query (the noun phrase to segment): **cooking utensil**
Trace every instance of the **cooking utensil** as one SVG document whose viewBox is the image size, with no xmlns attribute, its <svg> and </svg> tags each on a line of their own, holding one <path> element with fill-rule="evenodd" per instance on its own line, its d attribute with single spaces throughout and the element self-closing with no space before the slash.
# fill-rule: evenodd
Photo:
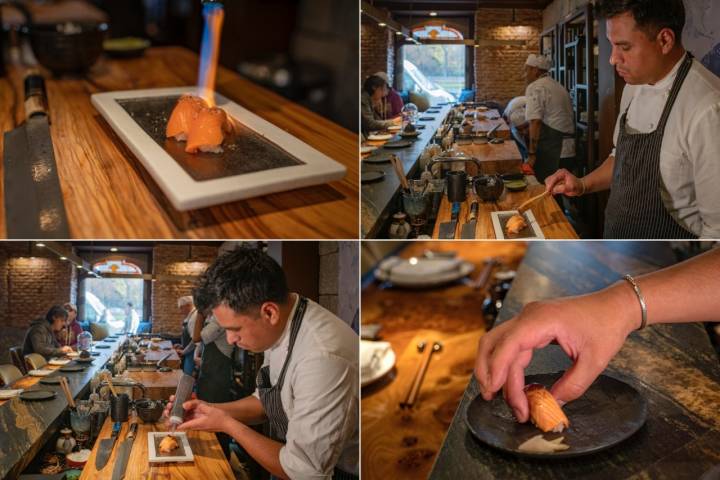
<svg viewBox="0 0 720 480">
<path fill-rule="evenodd" d="M 482 270 L 476 279 L 470 283 L 471 287 L 476 290 L 483 289 L 488 282 L 493 269 L 499 262 L 495 258 L 491 258 L 484 261 L 484 266 Z"/>
<path fill-rule="evenodd" d="M 477 198 L 473 196 L 468 217 L 466 222 L 463 226 L 461 232 L 461 239 L 475 239 L 475 232 L 477 224 L 477 218 L 478 210 L 479 206 Z"/>
<path fill-rule="evenodd" d="M 113 422 L 124 422 L 128 420 L 129 408 L 130 399 L 128 395 L 124 393 L 120 393 L 111 397 L 110 401 L 111 407 L 111 418 Z"/>
<path fill-rule="evenodd" d="M 436 340 L 428 351 L 421 365 L 418 370 L 405 401 L 400 403 L 400 407 L 404 409 L 412 408 L 416 400 L 420 390 L 423 380 L 428 368 L 432 355 L 442 349 L 442 344 Z M 419 343 L 418 348 L 421 352 L 422 351 Z M 423 345 L 423 350 L 426 345 Z"/>
<path fill-rule="evenodd" d="M 473 188 L 476 194 L 479 196 L 482 201 L 489 202 L 494 202 L 498 200 L 504 191 L 505 186 L 502 178 L 498 175 L 482 175 L 475 178 L 473 182 Z"/>
<path fill-rule="evenodd" d="M 551 193 L 550 190 L 545 190 L 540 194 L 533 197 L 527 200 L 521 204 L 517 208 L 518 213 L 521 214 L 528 209 L 531 204 L 543 198 Z"/>
<path fill-rule="evenodd" d="M 73 409 L 75 408 L 75 402 L 73 397 L 66 377 L 60 377 L 60 384 L 69 406 Z"/>
<path fill-rule="evenodd" d="M 96 470 L 102 470 L 107 463 L 109 459 L 121 428 L 121 423 L 116 421 L 113 425 L 111 436 L 109 439 L 101 439 L 97 452 L 95 463 Z"/>
<path fill-rule="evenodd" d="M 184 412 L 183 403 L 189 399 L 193 389 L 195 381 L 193 377 L 186 374 L 184 374 L 179 381 L 175 394 L 174 401 L 169 417 L 170 429 L 172 433 L 174 433 L 178 425 L 183 422 Z"/>
<path fill-rule="evenodd" d="M 460 209 L 460 203 L 454 202 L 452 207 L 451 216 L 451 220 L 447 222 L 441 224 L 439 230 L 439 239 L 447 239 L 451 240 L 455 238 L 455 232 Z"/>
<path fill-rule="evenodd" d="M 447 173 L 446 182 L 447 180 L 447 190 L 448 200 L 451 202 L 464 202 L 467 197 L 467 172 L 460 170 L 455 170 Z"/>
<path fill-rule="evenodd" d="M 390 160 L 396 174 L 400 182 L 403 189 L 405 190 L 409 190 L 409 185 L 406 177 L 404 171 L 401 160 L 396 155 L 392 155 Z"/>
<path fill-rule="evenodd" d="M 4 134 L 4 194 L 6 209 L 6 226 L 8 238 L 70 238 L 69 229 L 53 151 L 44 81 L 40 75 L 32 74 L 26 77 L 24 82 L 26 122 L 20 126 Z"/>
<path fill-rule="evenodd" d="M 116 458 L 116 462 L 113 471 L 112 480 L 122 480 L 125 476 L 126 469 L 128 460 L 131 452 L 138 426 L 137 421 L 131 421 L 126 438 L 119 447 Z"/>
<path fill-rule="evenodd" d="M 518 449 L 520 444 L 542 432 L 529 422 L 522 424 L 518 423 L 502 395 L 497 395 L 492 401 L 484 401 L 480 395 L 472 401 L 467 409 L 466 424 L 477 440 L 496 449 L 519 456 L 549 459 L 574 457 L 596 453 L 614 446 L 631 436 L 640 429 L 645 422 L 647 414 L 647 401 L 643 395 L 630 385 L 619 380 L 605 375 L 600 375 L 584 394 L 578 399 L 566 404 L 563 408 L 571 423 L 570 428 L 560 433 L 547 433 L 542 436 L 549 440 L 562 436 L 565 444 L 571 446 L 568 450 L 545 454 L 523 452 Z M 525 378 L 525 383 L 539 383 L 549 388 L 560 377 L 561 373 L 529 375 Z"/>
<path fill-rule="evenodd" d="M 154 423 L 158 421 L 162 415 L 163 410 L 163 406 L 162 402 L 150 399 L 140 399 L 135 402 L 136 409 L 139 417 L 145 423 Z"/>
</svg>

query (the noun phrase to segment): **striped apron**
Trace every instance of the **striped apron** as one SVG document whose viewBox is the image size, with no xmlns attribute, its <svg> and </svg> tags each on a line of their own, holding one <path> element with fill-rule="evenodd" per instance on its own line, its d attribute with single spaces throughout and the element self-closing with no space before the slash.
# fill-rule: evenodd
<svg viewBox="0 0 720 480">
<path fill-rule="evenodd" d="M 269 423 L 271 439 L 285 444 L 289 421 L 282 404 L 281 393 L 286 372 L 307 305 L 307 299 L 301 296 L 294 315 L 291 321 L 291 329 L 287 355 L 276 384 L 272 385 L 270 379 L 269 365 L 263 366 L 259 371 L 257 377 L 257 388 L 259 396 Z M 333 480 L 353 480 L 359 478 L 335 468 Z"/>
<path fill-rule="evenodd" d="M 629 108 L 621 116 L 610 194 L 605 213 L 604 237 L 611 239 L 693 239 L 698 237 L 678 223 L 667 210 L 662 198 L 662 180 L 660 168 L 660 154 L 666 124 L 681 87 L 692 65 L 692 56 L 689 52 L 678 72 L 656 130 L 646 134 L 627 134 L 626 129 L 626 119 Z"/>
</svg>

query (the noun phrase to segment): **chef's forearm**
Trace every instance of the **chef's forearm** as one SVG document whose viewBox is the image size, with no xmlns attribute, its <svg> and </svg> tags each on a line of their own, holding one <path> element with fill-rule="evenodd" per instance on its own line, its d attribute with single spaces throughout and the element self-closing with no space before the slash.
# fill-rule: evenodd
<svg viewBox="0 0 720 480">
<path fill-rule="evenodd" d="M 257 432 L 240 422 L 233 422 L 226 432 L 238 442 L 252 458 L 273 475 L 279 478 L 288 479 L 288 475 L 284 470 L 280 461 L 280 450 L 284 445 L 265 436 Z"/>
<path fill-rule="evenodd" d="M 226 412 L 235 419 L 245 424 L 255 424 L 264 421 L 266 418 L 265 412 L 261 402 L 257 397 L 251 395 L 242 399 L 231 402 L 223 403 L 215 403 L 212 405 Z"/>
<path fill-rule="evenodd" d="M 607 190 L 610 188 L 615 157 L 609 156 L 598 168 L 582 178 L 585 186 L 585 193 L 592 193 Z"/>
<path fill-rule="evenodd" d="M 529 120 L 529 138 L 528 151 L 532 154 L 537 152 L 537 147 L 539 140 L 542 123 L 540 119 Z"/>
</svg>

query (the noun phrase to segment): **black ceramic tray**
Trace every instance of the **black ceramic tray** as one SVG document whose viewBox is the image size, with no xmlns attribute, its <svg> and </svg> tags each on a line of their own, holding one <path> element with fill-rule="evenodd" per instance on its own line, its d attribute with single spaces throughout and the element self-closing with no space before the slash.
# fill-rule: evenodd
<svg viewBox="0 0 720 480">
<path fill-rule="evenodd" d="M 69 365 L 58 369 L 62 372 L 66 372 L 73 373 L 80 372 L 85 370 L 85 367 L 80 365 Z"/>
<path fill-rule="evenodd" d="M 19 398 L 23 400 L 32 401 L 49 400 L 55 398 L 57 392 L 46 390 L 27 390 L 19 394 Z"/>
<path fill-rule="evenodd" d="M 529 453 L 518 450 L 519 445 L 542 432 L 529 422 L 524 424 L 519 424 L 501 394 L 488 402 L 477 396 L 468 407 L 465 421 L 473 435 L 481 442 L 493 448 L 520 456 L 542 458 L 567 458 L 595 453 L 611 447 L 629 438 L 643 426 L 647 415 L 647 401 L 634 387 L 612 377 L 600 375 L 582 397 L 565 405 L 563 409 L 570 422 L 570 427 L 561 433 L 544 433 L 544 439 L 551 440 L 563 436 L 564 443 L 570 446 L 568 450 L 547 454 Z M 549 389 L 562 373 L 528 375 L 525 380 L 526 384 L 537 383 L 544 385 Z"/>
</svg>

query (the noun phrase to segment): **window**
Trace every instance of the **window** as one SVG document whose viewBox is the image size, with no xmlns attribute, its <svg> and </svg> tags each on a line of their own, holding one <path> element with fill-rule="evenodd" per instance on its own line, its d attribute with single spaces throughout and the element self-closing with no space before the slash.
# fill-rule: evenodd
<svg viewBox="0 0 720 480">
<path fill-rule="evenodd" d="M 465 87 L 465 79 L 466 45 L 451 45 L 433 44 L 431 45 L 406 45 L 402 47 L 404 56 L 403 73 L 403 89 L 425 96 L 429 101 L 431 105 L 448 102 L 455 102 Z"/>
<path fill-rule="evenodd" d="M 415 28 L 412 30 L 412 34 L 419 39 L 446 40 L 462 40 L 463 36 L 459 31 L 446 25 L 427 25 Z"/>
</svg>

